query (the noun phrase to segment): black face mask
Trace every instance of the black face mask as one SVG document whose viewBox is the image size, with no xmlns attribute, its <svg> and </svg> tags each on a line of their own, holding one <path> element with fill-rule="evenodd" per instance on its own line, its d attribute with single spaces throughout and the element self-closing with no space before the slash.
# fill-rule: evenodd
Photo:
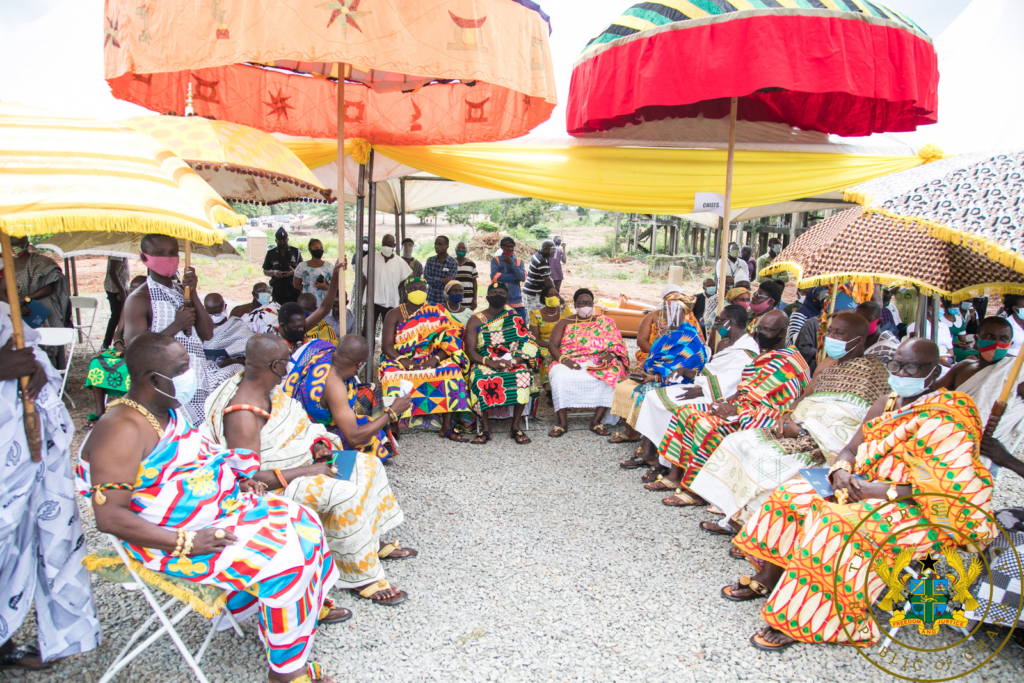
<svg viewBox="0 0 1024 683">
<path fill-rule="evenodd" d="M 295 343 L 303 340 L 306 334 L 304 330 L 295 330 L 283 324 L 280 328 L 282 336 L 290 342 Z"/>
<path fill-rule="evenodd" d="M 502 295 L 493 295 L 485 297 L 489 305 L 494 308 L 503 308 L 507 301 L 507 297 Z"/>
<path fill-rule="evenodd" d="M 780 332 L 770 337 L 759 331 L 757 334 L 757 341 L 762 351 L 772 347 L 780 340 L 784 330 L 781 330 Z"/>
<path fill-rule="evenodd" d="M 310 249 L 310 253 L 313 258 L 318 260 L 322 258 L 324 251 L 323 249 Z"/>
</svg>

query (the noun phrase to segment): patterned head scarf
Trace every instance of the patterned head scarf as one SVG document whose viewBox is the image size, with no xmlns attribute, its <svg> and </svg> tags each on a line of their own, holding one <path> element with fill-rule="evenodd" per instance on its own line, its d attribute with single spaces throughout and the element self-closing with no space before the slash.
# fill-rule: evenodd
<svg viewBox="0 0 1024 683">
<path fill-rule="evenodd" d="M 410 285 L 418 283 L 425 285 L 427 285 L 427 281 L 424 278 L 416 276 L 411 276 L 404 281 L 407 287 Z"/>
<path fill-rule="evenodd" d="M 491 294 L 495 290 L 499 289 L 504 291 L 507 296 L 508 292 L 508 287 L 505 283 L 501 282 L 494 282 L 489 285 L 487 289 L 487 294 Z"/>
<path fill-rule="evenodd" d="M 685 294 L 680 291 L 670 291 L 663 298 L 657 309 L 655 324 L 657 338 L 668 332 L 675 330 L 682 326 L 684 322 L 692 325 L 700 335 L 700 326 L 692 312 L 697 298 Z"/>
<path fill-rule="evenodd" d="M 444 293 L 447 295 L 449 291 L 453 286 L 458 285 L 462 285 L 463 283 L 457 280 L 453 279 L 444 287 Z"/>
<path fill-rule="evenodd" d="M 750 295 L 751 293 L 749 289 L 741 287 L 737 287 L 730 290 L 726 293 L 726 300 L 731 304 L 735 299 L 744 294 Z"/>
</svg>

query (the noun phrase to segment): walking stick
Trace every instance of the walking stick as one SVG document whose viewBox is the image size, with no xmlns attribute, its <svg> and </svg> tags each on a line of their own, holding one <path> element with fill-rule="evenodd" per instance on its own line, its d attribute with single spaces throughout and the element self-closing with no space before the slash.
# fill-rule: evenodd
<svg viewBox="0 0 1024 683">
<path fill-rule="evenodd" d="M 1024 352 L 1018 354 L 998 400 L 994 403 L 990 413 L 989 419 L 985 427 L 984 436 L 993 437 L 994 434 L 1005 411 L 1016 384 L 1019 374 L 1024 363 Z"/>
<path fill-rule="evenodd" d="M 0 231 L 0 246 L 4 268 L 4 276 L 10 309 L 15 345 L 17 349 L 25 348 L 23 325 L 10 237 L 6 232 Z M 29 382 L 30 377 L 26 376 L 20 378 L 23 402 L 23 421 L 28 445 L 32 461 L 37 463 L 41 461 L 41 426 L 39 416 L 35 408 L 34 400 L 25 397 L 24 392 Z"/>
</svg>

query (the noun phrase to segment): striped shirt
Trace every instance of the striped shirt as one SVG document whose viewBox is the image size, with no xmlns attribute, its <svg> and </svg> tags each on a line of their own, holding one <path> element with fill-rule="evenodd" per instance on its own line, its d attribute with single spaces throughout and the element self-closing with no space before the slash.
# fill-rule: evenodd
<svg viewBox="0 0 1024 683">
<path fill-rule="evenodd" d="M 538 296 L 542 293 L 544 286 L 544 279 L 550 276 L 550 267 L 547 258 L 540 252 L 536 252 L 531 259 L 525 282 L 522 287 L 523 291 L 528 295 L 534 296 Z"/>
</svg>

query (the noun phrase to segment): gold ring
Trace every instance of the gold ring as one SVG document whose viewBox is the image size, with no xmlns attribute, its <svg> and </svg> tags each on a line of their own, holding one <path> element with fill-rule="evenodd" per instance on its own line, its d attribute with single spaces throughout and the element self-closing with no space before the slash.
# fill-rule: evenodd
<svg viewBox="0 0 1024 683">
<path fill-rule="evenodd" d="M 214 538 L 217 539 L 224 539 L 226 535 L 226 532 L 222 529 L 217 529 L 214 534 Z"/>
</svg>

